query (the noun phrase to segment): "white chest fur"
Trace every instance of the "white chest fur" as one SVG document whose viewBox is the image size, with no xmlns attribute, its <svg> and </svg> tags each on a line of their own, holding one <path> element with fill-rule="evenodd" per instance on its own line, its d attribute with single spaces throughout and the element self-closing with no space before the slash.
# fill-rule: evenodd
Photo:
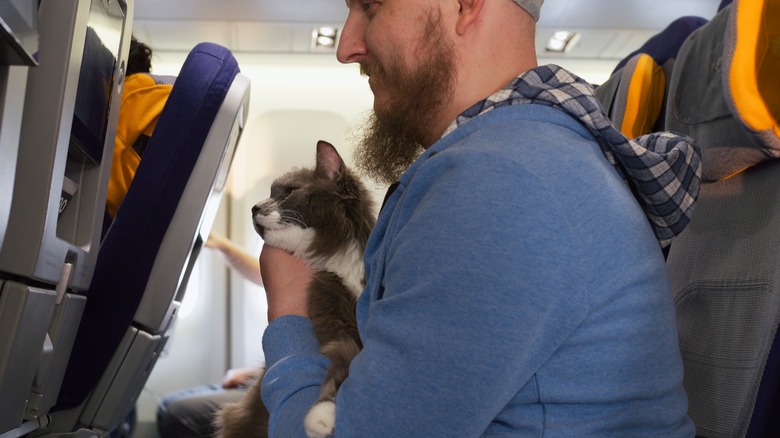
<svg viewBox="0 0 780 438">
<path fill-rule="evenodd" d="M 315 235 L 315 231 L 311 229 L 302 229 L 296 226 L 279 228 L 265 237 L 267 243 L 287 250 L 307 261 L 317 270 L 325 270 L 337 274 L 356 297 L 362 292 L 364 280 L 364 266 L 360 246 L 357 241 L 349 242 L 343 246 L 341 251 L 329 257 L 314 257 L 308 252 Z"/>
</svg>

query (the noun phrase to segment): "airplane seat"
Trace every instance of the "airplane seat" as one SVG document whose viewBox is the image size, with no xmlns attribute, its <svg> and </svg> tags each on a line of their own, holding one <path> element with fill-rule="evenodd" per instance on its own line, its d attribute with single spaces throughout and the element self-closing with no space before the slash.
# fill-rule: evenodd
<svg viewBox="0 0 780 438">
<path fill-rule="evenodd" d="M 667 61 L 675 59 L 680 48 L 691 33 L 709 21 L 705 18 L 696 16 L 683 16 L 673 21 L 665 28 L 660 32 L 652 37 L 636 50 L 628 55 L 615 66 L 613 74 L 624 67 L 628 60 L 638 54 L 643 53 L 650 55 L 655 60 L 658 65 L 664 65 Z"/>
<path fill-rule="evenodd" d="M 754 7 L 743 1 L 741 5 L 734 2 L 720 11 L 709 24 L 692 34 L 680 51 L 678 63 L 684 58 L 684 65 L 676 66 L 673 73 L 671 91 L 674 101 L 668 102 L 666 122 L 667 129 L 683 131 L 707 147 L 703 157 L 703 180 L 712 182 L 724 179 L 764 160 L 780 157 L 779 131 L 777 126 L 779 86 L 775 76 L 778 70 L 777 52 L 777 8 L 771 1 L 761 0 Z M 756 24 L 740 22 L 749 13 Z"/>
<path fill-rule="evenodd" d="M 176 77 L 155 75 L 148 73 L 139 72 L 127 76 L 124 84 L 116 137 L 106 199 L 106 213 L 104 224 L 103 237 L 112 223 L 118 209 L 127 193 L 167 100 L 171 92 Z"/>
<path fill-rule="evenodd" d="M 636 138 L 642 135 L 663 130 L 667 92 L 674 62 L 680 47 L 689 35 L 708 21 L 702 17 L 686 16 L 673 21 L 664 29 L 618 63 L 609 79 L 597 87 L 595 93 L 614 125 L 628 138 Z"/>
<path fill-rule="evenodd" d="M 47 414 L 56 396 L 86 299 L 77 293 L 87 288 L 99 245 L 97 235 L 105 199 L 108 161 L 103 159 L 110 145 L 103 140 L 113 139 L 118 106 L 116 104 L 127 56 L 122 49 L 131 39 L 121 31 L 132 26 L 133 1 L 51 0 L 20 0 L 3 3 L 0 13 L 3 23 L 0 77 L 2 109 L 0 124 L 0 193 L 0 397 L 0 437 L 20 436 L 38 428 L 47 421 Z M 100 87 L 85 86 L 89 80 Z M 99 33 L 94 23 L 99 15 Z"/>
<path fill-rule="evenodd" d="M 739 437 L 770 436 L 780 428 L 779 412 L 780 339 L 777 335 L 780 324 L 780 192 L 776 189 L 780 171 L 779 89 L 780 57 L 776 44 L 780 39 L 780 4 L 773 0 L 741 0 L 727 5 L 707 24 L 691 35 L 680 50 L 672 76 L 665 128 L 692 136 L 701 148 L 704 180 L 692 220 L 671 246 L 667 262 L 675 301 L 684 371 L 684 385 L 689 398 L 689 412 L 696 426 L 697 437 Z"/>
<path fill-rule="evenodd" d="M 0 64 L 0 156 L 3 157 L 0 163 L 0 188 L 12 187 L 16 170 L 16 159 L 18 151 L 21 126 L 21 113 L 18 109 L 24 107 L 24 92 L 27 80 L 27 67 L 8 63 L 10 64 Z M 0 249 L 2 247 L 7 227 L 11 206 L 12 194 L 8 193 L 0 197 Z"/>
<path fill-rule="evenodd" d="M 596 89 L 596 95 L 615 127 L 619 129 L 622 134 L 631 139 L 657 131 L 656 127 L 660 119 L 665 96 L 666 76 L 662 67 L 658 65 L 650 55 L 643 53 L 639 53 L 630 58 L 624 66 L 606 82 Z"/>
<path fill-rule="evenodd" d="M 248 109 L 249 80 L 240 74 L 237 62 L 228 49 L 211 43 L 200 43 L 190 52 L 177 77 L 127 192 L 102 242 L 89 288 L 84 293 L 87 301 L 56 404 L 51 410 L 49 427 L 38 431 L 34 436 L 62 436 L 77 430 L 110 431 L 122 423 L 132 409 L 168 337 L 168 330 L 175 318 L 193 265 L 212 224 Z"/>
</svg>

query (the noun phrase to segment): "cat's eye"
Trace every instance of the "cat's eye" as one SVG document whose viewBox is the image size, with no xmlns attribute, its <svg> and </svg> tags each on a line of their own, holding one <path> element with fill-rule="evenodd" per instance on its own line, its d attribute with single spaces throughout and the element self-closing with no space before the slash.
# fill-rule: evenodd
<svg viewBox="0 0 780 438">
<path fill-rule="evenodd" d="M 298 187 L 286 187 L 282 195 L 282 197 L 283 199 L 288 197 L 298 190 Z"/>
</svg>

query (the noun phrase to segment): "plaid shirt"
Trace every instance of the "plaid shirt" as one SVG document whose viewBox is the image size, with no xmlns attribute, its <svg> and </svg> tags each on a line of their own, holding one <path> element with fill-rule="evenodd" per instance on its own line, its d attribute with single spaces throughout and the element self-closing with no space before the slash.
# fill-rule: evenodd
<svg viewBox="0 0 780 438">
<path fill-rule="evenodd" d="M 591 85 L 575 75 L 556 65 L 545 65 L 530 70 L 516 78 L 506 87 L 463 112 L 445 131 L 446 135 L 471 119 L 500 106 L 534 103 L 555 107 L 578 119 L 596 138 L 607 160 L 612 164 L 629 187 L 644 211 L 662 248 L 666 248 L 690 221 L 699 188 L 701 173 L 700 154 L 692 139 L 666 132 L 649 134 L 630 140 L 614 127 L 595 96 Z"/>
</svg>

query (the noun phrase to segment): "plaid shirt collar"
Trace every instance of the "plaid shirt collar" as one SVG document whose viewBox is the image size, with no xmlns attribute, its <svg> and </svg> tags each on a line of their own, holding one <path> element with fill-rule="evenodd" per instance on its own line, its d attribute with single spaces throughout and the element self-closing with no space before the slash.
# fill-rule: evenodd
<svg viewBox="0 0 780 438">
<path fill-rule="evenodd" d="M 591 84 L 555 64 L 537 67 L 522 74 L 504 88 L 466 110 L 451 123 L 444 136 L 475 117 L 502 106 L 524 104 L 540 104 L 554 107 L 564 111 L 580 121 L 596 138 L 606 158 L 615 168 L 641 205 L 662 248 L 668 247 L 672 240 L 689 224 L 698 193 L 701 176 L 701 163 L 698 149 L 692 139 L 666 132 L 649 134 L 630 140 L 614 127 L 595 96 Z"/>
</svg>

